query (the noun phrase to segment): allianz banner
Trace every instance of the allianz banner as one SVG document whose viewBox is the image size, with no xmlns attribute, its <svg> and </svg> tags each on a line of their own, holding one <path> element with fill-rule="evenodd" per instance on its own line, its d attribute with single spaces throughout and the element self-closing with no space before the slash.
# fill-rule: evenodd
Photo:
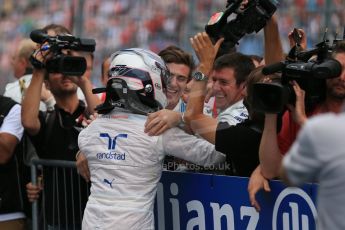
<svg viewBox="0 0 345 230">
<path fill-rule="evenodd" d="M 158 187 L 155 208 L 155 224 L 157 230 L 243 230 L 250 229 L 266 230 L 270 229 L 275 230 L 306 230 L 315 229 L 316 212 L 315 203 L 315 199 L 317 186 L 314 184 L 307 184 L 300 188 L 287 187 L 279 181 L 270 181 L 271 193 L 266 193 L 262 191 L 257 194 L 257 199 L 261 206 L 261 211 L 258 213 L 250 204 L 247 188 L 248 184 L 248 178 L 222 176 L 205 174 L 171 172 L 164 171 Z"/>
</svg>

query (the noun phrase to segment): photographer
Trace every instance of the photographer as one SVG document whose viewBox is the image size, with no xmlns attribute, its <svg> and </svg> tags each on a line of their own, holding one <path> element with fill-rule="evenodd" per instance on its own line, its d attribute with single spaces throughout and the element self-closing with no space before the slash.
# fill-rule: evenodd
<svg viewBox="0 0 345 230">
<path fill-rule="evenodd" d="M 33 77 L 22 104 L 22 123 L 24 127 L 31 136 L 37 150 L 40 158 L 64 160 L 74 161 L 78 150 L 77 138 L 82 127 L 81 122 L 88 114 L 93 113 L 96 106 L 101 103 L 98 97 L 92 93 L 92 86 L 90 80 L 83 76 L 79 77 L 73 76 L 66 76 L 60 73 L 52 72 L 48 69 L 34 66 Z M 55 110 L 48 113 L 39 112 L 39 105 L 41 90 L 43 81 L 52 93 L 56 101 Z M 75 197 L 80 197 L 85 206 L 85 204 L 88 194 L 79 194 L 76 189 L 74 194 L 59 191 L 60 200 L 67 199 L 69 205 L 73 205 L 78 199 L 71 200 Z M 50 36 L 54 36 L 62 34 L 69 34 L 69 32 L 65 27 L 58 25 L 50 25 L 43 28 L 43 32 Z M 53 198 L 53 183 L 43 183 L 46 187 L 48 197 L 46 197 L 47 217 L 51 218 L 53 211 L 51 207 Z M 35 60 L 44 64 L 53 56 L 47 51 L 41 51 L 41 47 L 32 55 Z M 78 99 L 77 92 L 78 85 L 84 93 L 88 107 L 86 108 L 83 102 Z M 68 178 L 75 187 L 79 187 L 76 173 L 73 177 Z M 72 221 L 72 216 L 68 216 L 68 223 L 82 223 L 79 217 Z M 29 191 L 36 191 L 37 187 L 28 184 L 29 195 L 33 194 Z M 48 173 L 44 178 L 47 181 L 53 181 L 52 174 Z M 62 50 L 65 54 L 73 56 L 76 51 Z M 65 223 L 64 215 L 60 214 L 60 223 Z M 48 224 L 52 226 L 52 220 L 48 219 Z M 63 188 L 63 184 L 59 183 L 58 187 Z M 68 205 L 66 210 L 72 210 Z M 74 216 L 81 217 L 78 213 Z M 61 206 L 59 210 L 64 210 Z"/>
<path fill-rule="evenodd" d="M 263 189 L 268 192 L 270 191 L 267 179 L 271 179 L 277 177 L 281 166 L 282 154 L 285 154 L 296 139 L 299 129 L 309 119 L 307 118 L 317 114 L 330 112 L 339 113 L 345 98 L 345 86 L 340 74 L 339 77 L 327 79 L 326 81 L 325 98 L 322 102 L 317 104 L 307 113 L 305 106 L 305 91 L 294 81 L 291 82 L 296 98 L 295 106 L 291 105 L 287 105 L 288 109 L 282 116 L 280 131 L 277 134 L 277 126 L 278 118 L 277 114 L 272 114 L 266 113 L 265 120 L 265 124 L 259 152 L 260 158 L 260 165 L 252 174 L 248 187 L 250 199 L 253 206 L 259 211 L 260 207 L 255 197 L 256 193 L 260 190 Z M 344 64 L 345 60 L 344 56 L 345 52 L 345 47 L 344 42 L 339 42 L 333 50 L 333 58 L 340 62 L 342 67 L 342 73 L 344 73 Z M 306 48 L 306 40 L 305 33 L 299 29 L 301 37 L 301 47 Z M 293 44 L 292 37 L 292 33 L 289 34 L 290 43 Z"/>
<path fill-rule="evenodd" d="M 318 114 L 331 112 L 335 113 L 339 113 L 345 98 L 345 85 L 340 75 L 339 77 L 326 80 L 326 97 L 324 101 L 316 106 L 310 113 L 306 114 L 304 100 L 305 92 L 300 88 L 296 82 L 293 82 L 293 87 L 296 94 L 296 102 L 295 106 L 289 105 L 289 110 L 285 112 L 282 118 L 282 126 L 278 136 L 276 130 L 277 118 L 277 114 L 266 114 L 263 136 L 260 147 L 260 163 L 263 176 L 270 179 L 276 177 L 281 164 L 282 154 L 285 154 L 295 140 L 300 127 L 307 121 L 308 117 Z M 345 52 L 345 43 L 341 41 L 335 48 L 333 52 L 333 57 L 342 64 L 342 74 L 345 70 L 345 60 L 344 56 Z"/>
</svg>

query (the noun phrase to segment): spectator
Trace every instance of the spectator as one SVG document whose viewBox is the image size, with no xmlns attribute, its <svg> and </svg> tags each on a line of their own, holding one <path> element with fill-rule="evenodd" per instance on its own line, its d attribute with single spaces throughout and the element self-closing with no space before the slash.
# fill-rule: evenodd
<svg viewBox="0 0 345 230">
<path fill-rule="evenodd" d="M 163 110 L 153 113 L 148 116 L 148 120 L 145 126 L 145 131 L 150 135 L 159 135 L 169 128 L 174 127 L 181 124 L 182 117 L 186 107 L 186 101 L 184 101 L 183 96 L 185 90 L 188 90 L 187 85 L 192 85 L 191 76 L 192 72 L 195 67 L 192 55 L 187 53 L 179 48 L 174 46 L 170 46 L 160 52 L 159 54 L 166 63 L 168 68 L 171 73 L 175 73 L 172 79 L 168 84 L 167 90 L 168 106 Z M 213 99 L 209 103 L 205 104 L 205 114 L 210 115 L 211 117 L 213 110 Z"/>
<path fill-rule="evenodd" d="M 198 139 L 185 133 L 177 128 L 171 129 L 158 137 L 149 137 L 144 132 L 144 125 L 147 113 L 163 108 L 167 103 L 164 81 L 168 78 L 168 71 L 162 59 L 154 53 L 140 49 L 126 49 L 113 54 L 110 69 L 111 77 L 107 85 L 107 97 L 119 103 L 113 103 L 113 110 L 109 105 L 109 101 L 104 103 L 104 107 L 99 107 L 99 113 L 107 113 L 92 122 L 89 126 L 80 133 L 78 142 L 81 150 L 87 157 L 91 175 L 91 194 L 84 213 L 83 224 L 83 229 L 94 229 L 101 224 L 103 229 L 113 229 L 115 225 L 117 229 L 154 229 L 153 206 L 156 191 L 156 187 L 160 177 L 162 169 L 161 165 L 166 153 L 200 164 L 205 165 L 224 160 L 223 155 L 214 151 L 214 146 L 205 144 Z M 117 85 L 114 91 L 113 85 Z"/>
<path fill-rule="evenodd" d="M 212 70 L 211 79 L 213 80 L 212 93 L 215 97 L 215 103 L 220 112 L 217 119 L 206 119 L 207 125 L 210 129 L 216 128 L 218 122 L 226 122 L 230 125 L 234 125 L 247 119 L 248 115 L 248 111 L 243 104 L 245 80 L 250 72 L 254 69 L 254 65 L 251 59 L 243 54 L 235 53 L 231 54 L 227 54 L 222 56 L 216 60 Z M 149 116 L 148 122 L 146 126 L 146 132 L 150 135 L 159 135 L 168 128 L 176 125 L 181 118 L 181 115 L 177 116 L 169 116 L 169 119 L 162 119 L 159 125 L 156 116 L 165 111 L 160 111 L 157 113 Z M 203 133 L 201 136 L 205 135 L 207 133 Z"/>
<path fill-rule="evenodd" d="M 30 56 L 36 48 L 36 44 L 29 39 L 22 39 L 19 43 L 12 58 L 12 64 L 14 75 L 17 80 L 15 82 L 7 84 L 5 91 L 4 96 L 11 98 L 18 103 L 21 103 L 27 89 L 31 81 L 32 75 L 32 66 L 29 60 Z M 42 111 L 51 110 L 55 103 L 55 101 L 51 94 L 46 88 L 43 83 L 41 96 L 40 109 Z"/>
<path fill-rule="evenodd" d="M 248 118 L 248 112 L 243 103 L 246 79 L 255 66 L 250 58 L 240 53 L 234 53 L 230 54 L 226 54 L 216 59 L 213 66 L 213 71 L 209 74 L 213 81 L 213 88 L 212 88 L 215 99 L 216 106 L 219 112 L 217 120 L 213 119 L 209 121 L 212 122 L 211 126 L 215 125 L 219 122 L 226 122 L 230 125 L 234 125 L 242 122 Z"/>
<path fill-rule="evenodd" d="M 247 110 L 243 104 L 245 80 L 250 71 L 254 69 L 254 64 L 250 58 L 241 54 L 236 53 L 232 54 L 226 54 L 217 59 L 213 66 L 213 70 L 211 74 L 211 77 L 213 81 L 213 93 L 215 96 L 215 101 L 217 108 L 221 110 L 217 119 L 210 118 L 205 120 L 209 128 L 212 129 L 216 127 L 218 122 L 227 122 L 230 126 L 243 121 L 249 116 Z M 198 36 L 202 39 L 209 40 L 203 37 L 208 35 L 199 34 Z M 207 132 L 204 132 L 199 134 L 204 137 Z M 212 61 L 211 65 L 212 67 L 213 60 Z"/>
<path fill-rule="evenodd" d="M 228 170 L 225 174 L 232 175 L 249 176 L 252 171 L 259 164 L 257 152 L 259 145 L 261 136 L 261 132 L 256 130 L 256 128 L 260 129 L 260 120 L 259 115 L 251 112 L 250 119 L 236 125 L 231 125 L 227 122 L 219 122 L 216 130 L 215 126 L 209 127 L 209 120 L 213 118 L 204 115 L 202 110 L 206 87 L 207 83 L 207 79 L 199 79 L 197 78 L 193 84 L 189 100 L 187 104 L 187 110 L 185 116 L 185 121 L 195 133 L 199 134 L 211 143 L 214 143 L 217 150 L 227 155 L 227 162 L 233 162 L 235 166 L 232 171 Z M 198 71 L 208 74 L 212 71 L 212 64 L 221 40 L 219 40 L 214 47 L 206 33 L 199 33 L 191 39 L 192 46 L 195 50 L 200 61 Z M 248 77 L 249 89 L 252 84 L 259 81 L 263 78 L 258 69 Z M 254 65 L 249 57 L 244 57 L 236 54 L 237 60 L 245 60 L 252 69 Z M 248 91 L 248 98 L 252 96 L 252 91 Z M 243 82 L 242 86 L 246 86 L 247 82 Z M 245 144 L 241 143 L 245 140 Z M 222 56 L 226 57 L 227 55 Z"/>
<path fill-rule="evenodd" d="M 168 126 L 172 127 L 180 123 L 181 118 L 181 114 L 185 111 L 186 104 L 183 100 L 182 96 L 186 88 L 188 83 L 190 83 L 192 71 L 194 70 L 195 64 L 192 55 L 186 52 L 178 47 L 174 46 L 169 46 L 164 49 L 160 51 L 158 55 L 163 59 L 167 66 L 170 72 L 170 79 L 167 86 L 167 96 L 168 104 L 165 109 L 153 114 L 149 114 L 149 119 L 157 118 L 157 122 L 163 123 L 172 121 L 176 124 L 171 124 Z M 187 162 L 177 159 L 171 156 L 167 156 L 164 160 L 164 164 L 167 170 L 173 170 L 184 171 L 186 170 L 183 164 Z M 159 128 L 158 124 L 155 128 Z M 170 118 L 171 115 L 174 118 Z"/>
<path fill-rule="evenodd" d="M 179 112 L 184 112 L 184 106 L 181 97 L 188 83 L 191 79 L 191 74 L 195 67 L 194 61 L 192 55 L 175 46 L 170 46 L 160 51 L 158 55 L 161 56 L 170 71 L 171 77 L 167 87 L 167 94 L 168 104 L 165 109 L 167 109 Z"/>
<path fill-rule="evenodd" d="M 82 118 L 93 112 L 96 105 L 101 103 L 97 96 L 93 95 L 91 91 L 92 87 L 90 80 L 84 76 L 78 77 L 65 76 L 59 73 L 48 73 L 46 69 L 34 67 L 32 80 L 22 104 L 22 122 L 25 129 L 31 136 L 37 150 L 40 158 L 74 161 L 75 156 L 79 149 L 77 142 L 79 132 L 82 128 L 81 124 Z M 86 191 L 82 191 L 81 195 L 77 189 L 72 190 L 68 188 L 69 193 L 65 194 L 63 180 L 57 182 L 58 191 L 59 197 L 55 197 L 53 191 L 55 184 L 53 183 L 55 179 L 54 174 L 49 170 L 44 177 L 44 184 L 47 196 L 45 199 L 47 210 L 46 216 L 48 225 L 54 227 L 54 218 L 56 224 L 68 225 L 66 223 L 81 223 L 79 209 L 77 209 L 74 217 L 70 215 L 66 217 L 56 211 L 52 210 L 52 202 L 56 202 L 57 198 L 61 200 L 67 200 L 68 207 L 64 207 L 64 202 L 58 203 L 58 210 L 73 210 L 71 206 L 76 204 L 79 200 L 74 197 L 80 197 L 85 206 L 87 196 Z M 55 110 L 48 113 L 39 112 L 38 107 L 43 81 L 49 90 L 50 89 L 56 101 Z M 70 33 L 67 29 L 62 26 L 56 25 L 49 25 L 42 29 L 49 35 L 53 36 L 64 33 Z M 68 178 L 66 184 L 69 184 L 75 188 L 79 187 L 77 173 L 73 176 Z M 78 100 L 77 91 L 78 86 L 82 89 L 88 105 L 87 109 L 82 101 Z M 38 49 L 33 55 L 40 62 L 45 62 L 42 52 Z M 26 188 L 35 190 L 35 187 L 30 184 Z M 52 215 L 55 211 L 55 216 Z M 66 211 L 64 214 L 68 215 Z"/>
<path fill-rule="evenodd" d="M 253 93 L 252 87 L 254 83 L 262 81 L 263 77 L 259 68 L 250 74 L 246 81 L 241 85 L 246 87 L 242 93 L 246 95 L 246 105 L 249 112 L 249 119 L 244 120 L 243 124 L 231 125 L 226 122 L 219 122 L 217 126 L 209 126 L 211 118 L 205 117 L 202 113 L 201 103 L 204 99 L 205 95 L 206 81 L 197 81 L 193 84 L 191 93 L 195 97 L 191 97 L 187 105 L 186 120 L 194 132 L 199 134 L 212 143 L 215 143 L 217 150 L 227 154 L 227 162 L 233 162 L 234 168 L 226 173 L 244 176 L 249 176 L 256 166 L 258 162 L 258 142 L 261 138 L 262 126 L 263 119 L 261 114 L 254 111 L 252 107 Z M 217 44 L 213 46 L 208 36 L 204 33 L 191 38 L 192 45 L 196 52 L 200 61 L 199 70 L 203 73 L 209 74 L 212 68 L 213 61 L 218 49 Z M 279 33 L 275 16 L 273 16 L 268 22 L 264 29 L 265 37 L 265 58 L 266 62 L 271 63 L 281 59 L 283 55 L 281 44 L 279 38 Z M 241 144 L 244 140 L 246 144 Z M 245 72 L 242 69 L 242 74 Z"/>
<path fill-rule="evenodd" d="M 22 230 L 26 229 L 26 224 L 25 220 L 26 216 L 24 212 L 27 206 L 25 206 L 27 199 L 23 196 L 24 188 L 24 177 L 22 156 L 21 156 L 17 146 L 21 139 L 23 134 L 23 128 L 20 121 L 21 113 L 21 107 L 9 98 L 0 95 L 0 179 L 1 183 L 0 194 L 0 229 Z"/>
</svg>

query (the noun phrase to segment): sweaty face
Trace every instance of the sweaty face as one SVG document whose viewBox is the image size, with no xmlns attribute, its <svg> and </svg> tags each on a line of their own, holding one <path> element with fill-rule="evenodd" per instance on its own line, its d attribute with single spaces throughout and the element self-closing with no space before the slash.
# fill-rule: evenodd
<svg viewBox="0 0 345 230">
<path fill-rule="evenodd" d="M 168 104 L 167 109 L 174 109 L 186 87 L 188 79 L 189 74 L 191 70 L 190 69 L 187 65 L 183 64 L 169 63 L 167 63 L 167 66 L 170 72 L 170 76 L 171 76 L 170 80 L 167 86 L 167 96 Z"/>
<path fill-rule="evenodd" d="M 221 110 L 222 111 L 244 98 L 245 91 L 244 82 L 239 85 L 236 84 L 235 74 L 233 69 L 231 68 L 224 68 L 219 70 L 215 70 L 212 72 L 213 86 L 213 94 L 215 97 L 216 104 L 217 108 Z"/>
<path fill-rule="evenodd" d="M 345 98 L 345 53 L 338 53 L 340 54 L 336 54 L 335 58 L 338 62 L 339 61 L 342 66 L 342 71 L 340 76 L 336 78 L 330 79 L 327 80 L 327 91 L 328 95 L 332 97 L 337 99 L 344 100 Z"/>
</svg>

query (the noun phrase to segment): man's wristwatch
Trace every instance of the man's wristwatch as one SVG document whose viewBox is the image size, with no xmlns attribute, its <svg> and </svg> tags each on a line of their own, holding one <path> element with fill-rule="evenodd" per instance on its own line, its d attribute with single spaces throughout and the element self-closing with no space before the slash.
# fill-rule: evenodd
<svg viewBox="0 0 345 230">
<path fill-rule="evenodd" d="M 197 81 L 205 81 L 209 78 L 201 72 L 199 71 L 198 71 L 193 74 L 193 78 Z"/>
</svg>

